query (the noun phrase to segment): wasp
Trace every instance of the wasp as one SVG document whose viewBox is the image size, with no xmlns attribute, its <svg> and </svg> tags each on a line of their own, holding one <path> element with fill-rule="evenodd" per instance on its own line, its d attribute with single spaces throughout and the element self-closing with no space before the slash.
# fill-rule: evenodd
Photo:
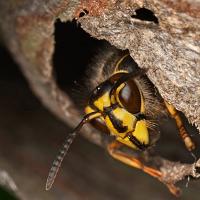
<svg viewBox="0 0 200 200">
<path fill-rule="evenodd" d="M 113 136 L 114 140 L 110 143 L 107 146 L 108 153 L 114 158 L 130 166 L 140 169 L 154 177 L 161 178 L 162 173 L 158 170 L 147 166 L 135 157 L 119 150 L 121 147 L 125 146 L 134 151 L 139 151 L 143 152 L 150 148 L 159 139 L 159 134 L 155 133 L 154 126 L 159 117 L 165 114 L 164 109 L 174 119 L 178 127 L 180 136 L 188 150 L 191 151 L 196 147 L 184 127 L 182 120 L 174 106 L 168 103 L 164 100 L 156 95 L 156 88 L 152 86 L 144 71 L 140 69 L 135 61 L 131 57 L 127 51 L 120 51 L 113 48 L 110 52 L 105 52 L 103 57 L 105 61 L 102 65 L 97 63 L 93 68 L 91 81 L 88 83 L 88 87 L 91 88 L 87 102 L 84 108 L 85 115 L 81 121 L 67 137 L 57 157 L 54 161 L 49 173 L 46 184 L 46 190 L 50 189 L 54 181 L 63 160 L 72 142 L 84 124 L 91 123 L 94 127 L 102 132 Z"/>
</svg>

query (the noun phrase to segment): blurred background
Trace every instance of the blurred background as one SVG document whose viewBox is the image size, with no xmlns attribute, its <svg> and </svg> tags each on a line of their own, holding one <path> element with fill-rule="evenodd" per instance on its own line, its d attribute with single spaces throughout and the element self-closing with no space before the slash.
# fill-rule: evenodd
<svg viewBox="0 0 200 200">
<path fill-rule="evenodd" d="M 153 178 L 136 169 L 131 168 L 112 159 L 105 150 L 89 142 L 80 136 L 74 142 L 67 157 L 66 157 L 53 187 L 49 192 L 45 191 L 45 182 L 51 165 L 65 136 L 72 129 L 67 127 L 46 109 L 34 95 L 19 68 L 8 51 L 1 44 L 0 49 L 0 124 L 0 185 L 0 200 L 28 199 L 47 200 L 108 200 L 159 199 L 166 200 L 177 199 L 170 194 L 165 186 Z M 83 80 L 83 74 L 99 51 L 103 51 L 105 43 L 92 38 L 82 30 L 76 22 L 62 23 L 59 20 L 55 25 L 55 51 L 53 60 L 55 76 L 60 87 L 65 91 L 73 95 Z M 175 124 L 173 120 L 164 120 L 161 129 L 161 138 L 156 147 L 156 152 L 160 155 L 173 161 L 194 162 L 194 158 L 185 148 L 182 142 L 179 138 Z M 200 181 L 188 181 L 187 179 L 179 183 L 183 193 L 180 199 L 191 199 L 195 200 L 199 199 Z M 17 194 L 19 198 L 12 192 L 3 187 L 5 175 L 6 174 L 12 178 L 17 188 Z M 200 137 L 196 129 L 190 125 L 183 116 L 186 125 L 189 132 L 198 145 L 200 143 Z M 198 146 L 195 155 L 199 158 Z"/>
</svg>

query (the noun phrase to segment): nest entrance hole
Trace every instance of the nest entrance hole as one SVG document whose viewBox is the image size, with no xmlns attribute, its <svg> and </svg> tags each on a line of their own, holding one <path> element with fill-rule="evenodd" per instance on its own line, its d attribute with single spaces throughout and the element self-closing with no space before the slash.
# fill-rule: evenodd
<svg viewBox="0 0 200 200">
<path fill-rule="evenodd" d="M 70 88 L 76 87 L 76 83 L 80 84 L 80 83 L 84 77 L 85 72 L 87 68 L 96 55 L 100 51 L 101 47 L 104 42 L 93 38 L 80 27 L 75 21 L 69 22 L 64 23 L 59 20 L 57 20 L 55 24 L 55 31 L 54 35 L 55 39 L 55 49 L 53 57 L 54 73 L 58 85 L 63 91 L 69 92 Z"/>
</svg>

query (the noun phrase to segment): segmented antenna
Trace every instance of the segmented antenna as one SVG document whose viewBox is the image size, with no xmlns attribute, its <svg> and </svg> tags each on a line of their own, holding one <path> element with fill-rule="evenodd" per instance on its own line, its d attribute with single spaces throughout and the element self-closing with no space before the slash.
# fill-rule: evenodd
<svg viewBox="0 0 200 200">
<path fill-rule="evenodd" d="M 46 190 L 52 189 L 51 188 L 53 184 L 60 167 L 65 156 L 69 148 L 76 136 L 78 131 L 82 128 L 83 125 L 92 119 L 100 116 L 101 114 L 97 112 L 93 112 L 84 116 L 82 120 L 74 130 L 70 133 L 68 135 L 65 140 L 65 141 L 62 146 L 56 158 L 53 162 L 51 169 L 50 169 L 46 183 Z"/>
<path fill-rule="evenodd" d="M 53 184 L 58 172 L 64 158 L 70 146 L 75 138 L 77 134 L 77 132 L 73 132 L 69 134 L 65 140 L 65 141 L 62 146 L 56 158 L 53 162 L 51 169 L 50 169 L 46 183 L 46 190 L 50 190 Z"/>
</svg>

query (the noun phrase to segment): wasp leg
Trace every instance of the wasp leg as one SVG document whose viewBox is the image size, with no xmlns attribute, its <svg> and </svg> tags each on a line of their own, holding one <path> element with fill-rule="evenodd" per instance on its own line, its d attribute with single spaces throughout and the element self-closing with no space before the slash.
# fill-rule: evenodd
<svg viewBox="0 0 200 200">
<path fill-rule="evenodd" d="M 179 130 L 179 134 L 185 145 L 189 152 L 190 151 L 191 151 L 195 149 L 195 145 L 191 138 L 188 134 L 184 127 L 182 120 L 178 112 L 173 105 L 169 104 L 168 102 L 164 101 L 167 109 L 171 116 L 171 117 L 175 119 L 177 126 Z"/>
<path fill-rule="evenodd" d="M 120 151 L 120 147 L 124 145 L 117 141 L 115 141 L 111 143 L 107 146 L 108 151 L 111 156 L 117 160 L 121 161 L 123 163 L 135 168 L 142 170 L 146 173 L 153 177 L 157 178 L 158 180 L 162 182 L 162 172 L 157 169 L 156 169 L 152 167 L 147 166 L 135 157 L 124 152 L 123 153 L 121 149 Z M 178 188 L 177 188 L 172 184 L 165 183 L 163 182 L 168 188 L 170 192 L 176 196 L 178 196 L 180 192 Z"/>
</svg>

